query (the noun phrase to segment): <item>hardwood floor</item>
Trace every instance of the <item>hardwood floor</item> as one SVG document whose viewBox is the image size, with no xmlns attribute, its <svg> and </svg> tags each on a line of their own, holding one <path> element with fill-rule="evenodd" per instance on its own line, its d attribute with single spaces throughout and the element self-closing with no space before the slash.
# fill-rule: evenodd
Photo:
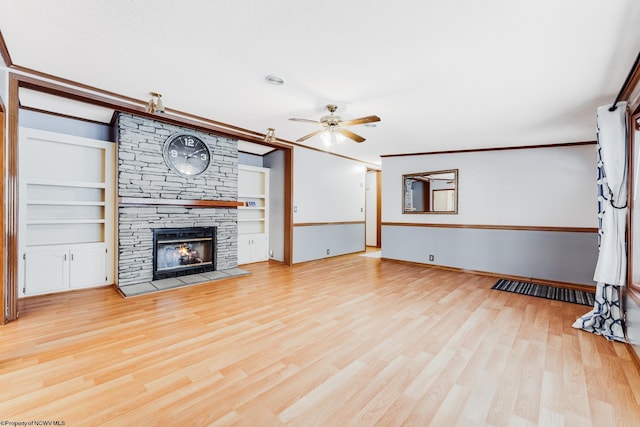
<svg viewBox="0 0 640 427">
<path fill-rule="evenodd" d="M 570 327 L 575 319 L 588 311 L 588 307 L 490 290 L 496 279 L 352 255 L 288 267 L 266 263 L 244 266 L 252 275 L 127 299 L 106 288 L 21 300 L 19 321 L 0 327 L 0 419 L 12 421 L 63 420 L 67 426 L 132 425 L 379 426 L 637 426 L 640 419 L 640 376 L 624 345 Z"/>
</svg>

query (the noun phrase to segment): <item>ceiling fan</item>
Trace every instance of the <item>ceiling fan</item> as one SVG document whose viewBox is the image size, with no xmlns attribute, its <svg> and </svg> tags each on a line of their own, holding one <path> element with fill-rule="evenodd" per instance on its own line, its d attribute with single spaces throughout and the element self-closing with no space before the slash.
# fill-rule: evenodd
<svg viewBox="0 0 640 427">
<path fill-rule="evenodd" d="M 337 105 L 329 104 L 327 108 L 330 114 L 321 117 L 319 121 L 315 120 L 295 118 L 290 118 L 289 120 L 307 123 L 319 124 L 321 128 L 298 139 L 297 142 L 304 141 L 312 137 L 320 134 L 324 132 L 330 136 L 332 135 L 337 136 L 338 134 L 353 140 L 359 143 L 365 141 L 365 138 L 347 129 L 345 127 L 381 121 L 378 116 L 373 115 L 351 120 L 342 121 L 341 117 L 334 114 L 337 109 Z"/>
</svg>

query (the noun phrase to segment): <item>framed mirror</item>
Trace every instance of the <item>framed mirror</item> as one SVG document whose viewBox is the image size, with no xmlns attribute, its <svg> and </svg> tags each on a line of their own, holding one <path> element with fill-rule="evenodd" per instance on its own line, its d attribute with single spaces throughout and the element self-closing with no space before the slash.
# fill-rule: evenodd
<svg viewBox="0 0 640 427">
<path fill-rule="evenodd" d="M 458 196 L 457 197 L 458 181 L 458 169 L 435 171 L 407 174 L 403 175 L 402 183 L 403 187 L 403 213 L 408 214 L 457 214 Z"/>
</svg>

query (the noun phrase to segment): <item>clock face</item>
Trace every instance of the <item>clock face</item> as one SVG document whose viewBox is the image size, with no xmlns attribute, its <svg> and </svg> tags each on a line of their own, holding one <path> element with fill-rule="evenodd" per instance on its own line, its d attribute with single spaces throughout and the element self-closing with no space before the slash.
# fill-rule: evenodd
<svg viewBox="0 0 640 427">
<path fill-rule="evenodd" d="M 201 139 L 196 136 L 191 134 L 180 133 L 173 135 L 166 140 L 163 153 L 165 161 L 170 168 L 183 177 L 195 177 L 205 172 L 209 166 L 210 162 L 210 153 L 208 147 Z"/>
</svg>

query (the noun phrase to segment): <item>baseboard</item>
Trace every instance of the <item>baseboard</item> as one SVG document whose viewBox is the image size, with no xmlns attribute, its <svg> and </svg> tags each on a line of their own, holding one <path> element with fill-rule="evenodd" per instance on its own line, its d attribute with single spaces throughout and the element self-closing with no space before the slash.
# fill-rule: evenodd
<svg viewBox="0 0 640 427">
<path fill-rule="evenodd" d="M 555 281 L 530 277 L 510 275 L 499 273 L 474 270 L 431 264 L 428 264 L 411 261 L 400 260 L 382 257 L 382 260 L 409 264 L 429 268 L 434 268 L 451 271 L 494 277 L 498 279 L 505 279 L 529 282 L 534 282 L 540 284 L 550 285 L 556 287 L 593 293 L 595 290 L 595 286 L 565 282 Z"/>
</svg>

